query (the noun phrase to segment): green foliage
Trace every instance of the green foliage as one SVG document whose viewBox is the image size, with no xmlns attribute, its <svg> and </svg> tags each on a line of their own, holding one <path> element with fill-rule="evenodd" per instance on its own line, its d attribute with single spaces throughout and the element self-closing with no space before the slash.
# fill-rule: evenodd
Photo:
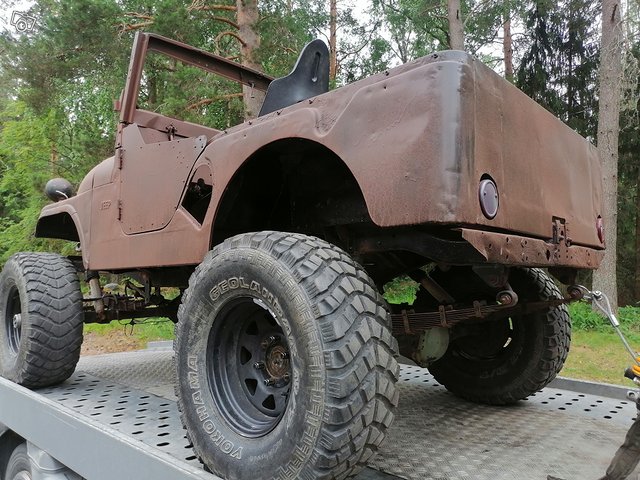
<svg viewBox="0 0 640 480">
<path fill-rule="evenodd" d="M 637 96 L 640 89 L 640 78 L 635 77 L 635 91 L 629 96 L 630 100 L 634 99 L 621 114 L 620 124 L 618 178 L 619 182 L 617 240 L 618 258 L 617 271 L 619 291 L 619 304 L 637 304 L 640 300 L 640 279 L 638 251 L 640 247 L 640 239 L 638 235 L 640 228 L 640 219 L 638 215 L 640 180 L 640 101 Z M 636 62 L 640 62 L 640 44 L 636 44 L 631 50 L 630 54 Z"/>
<path fill-rule="evenodd" d="M 615 332 L 609 321 L 609 320 L 602 315 L 593 311 L 590 305 L 581 302 L 570 304 L 569 309 L 572 321 L 572 328 L 577 331 L 608 333 Z M 640 308 L 630 306 L 620 307 L 617 317 L 620 323 L 622 332 L 630 337 L 635 342 L 640 342 Z"/>
<path fill-rule="evenodd" d="M 412 305 L 416 298 L 416 293 L 419 287 L 419 284 L 406 276 L 401 276 L 396 278 L 384 285 L 384 296 L 387 301 L 392 304 L 399 304 L 404 303 Z"/>
<path fill-rule="evenodd" d="M 516 83 L 518 87 L 577 131 L 586 137 L 595 138 L 597 123 L 597 86 L 596 82 L 599 56 L 599 45 L 598 16 L 600 9 L 598 3 L 587 0 L 565 0 L 561 2 L 555 2 L 548 0 L 532 0 L 526 14 L 526 24 L 530 40 L 516 73 Z"/>
<path fill-rule="evenodd" d="M 640 308 L 632 306 L 627 306 L 623 307 L 620 307 L 618 313 L 618 318 L 623 328 L 627 331 L 633 334 L 640 334 Z"/>
<path fill-rule="evenodd" d="M 216 128 L 223 129 L 242 122 L 244 113 L 241 98 L 241 85 L 213 74 L 208 74 L 197 68 L 179 63 L 167 57 L 153 53 L 148 56 L 147 63 L 151 66 L 143 79 L 139 100 L 139 107 L 168 116 Z"/>
<path fill-rule="evenodd" d="M 56 119 L 53 111 L 45 116 L 37 116 L 22 102 L 9 103 L 0 113 L 2 128 L 0 132 L 0 262 L 4 262 L 13 253 L 25 250 L 46 250 L 62 244 L 49 241 L 35 241 L 33 234 L 39 211 L 46 201 L 42 192 L 45 183 L 50 177 L 50 164 Z"/>
<path fill-rule="evenodd" d="M 436 51 L 449 49 L 449 42 L 446 0 L 373 0 L 370 12 L 372 17 L 381 20 L 376 32 L 370 41 L 372 45 L 369 56 L 378 68 L 384 64 L 391 65 L 407 62 Z M 472 0 L 461 1 L 465 36 L 465 49 L 475 55 L 481 55 L 481 49 L 494 43 L 502 24 L 505 11 L 517 9 L 520 2 L 513 0 L 498 1 Z M 495 48 L 491 48 L 489 53 L 482 54 L 489 60 L 496 60 Z"/>
<path fill-rule="evenodd" d="M 207 2 L 180 2 L 176 0 L 155 0 L 151 2 L 136 0 L 37 0 L 28 13 L 38 19 L 34 32 L 22 36 L 8 30 L 0 33 L 0 263 L 17 250 L 52 250 L 73 253 L 73 243 L 34 239 L 33 234 L 40 210 L 47 202 L 42 192 L 46 180 L 61 175 L 77 186 L 92 167 L 113 154 L 117 117 L 112 105 L 124 86 L 133 37 L 136 31 L 151 31 L 238 60 L 241 45 L 233 35 L 236 1 L 225 0 L 214 5 Z M 225 129 L 242 121 L 243 108 L 239 85 L 163 57 L 150 55 L 142 81 L 139 103 L 148 109 L 186 120 Z M 268 72 L 279 75 L 289 72 L 301 47 L 323 28 L 326 16 L 316 14 L 325 6 L 319 1 L 314 4 L 267 0 L 259 2 L 262 13 L 258 28 L 262 36 L 262 47 L 257 54 Z"/>
<path fill-rule="evenodd" d="M 390 63 L 404 63 L 436 50 L 443 50 L 448 48 L 448 41 L 446 11 L 446 2 L 435 0 L 374 0 L 372 6 L 372 13 L 383 18 L 385 25 L 388 30 L 388 35 L 382 37 L 381 41 L 385 42 L 386 49 L 390 54 L 388 58 Z"/>
<path fill-rule="evenodd" d="M 287 75 L 291 71 L 299 53 L 306 43 L 319 36 L 328 24 L 329 20 L 325 2 L 318 0 L 290 1 L 280 0 L 260 0 L 260 18 L 261 43 L 257 54 L 262 64 L 264 71 L 275 77 Z"/>
<path fill-rule="evenodd" d="M 572 322 L 572 328 L 576 330 L 591 331 L 606 331 L 611 329 L 609 322 L 601 315 L 593 311 L 590 305 L 585 304 L 587 303 L 578 302 L 570 305 L 569 310 Z"/>
</svg>

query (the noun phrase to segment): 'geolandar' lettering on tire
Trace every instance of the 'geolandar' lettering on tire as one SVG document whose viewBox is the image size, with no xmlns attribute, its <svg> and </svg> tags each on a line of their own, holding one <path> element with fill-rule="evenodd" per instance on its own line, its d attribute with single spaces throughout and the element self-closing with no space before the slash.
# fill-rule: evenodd
<svg viewBox="0 0 640 480">
<path fill-rule="evenodd" d="M 274 232 L 261 232 L 235 236 L 217 246 L 196 269 L 182 298 L 175 341 L 178 397 L 182 420 L 196 453 L 211 470 L 222 478 L 264 480 L 345 478 L 355 474 L 377 450 L 392 419 L 397 400 L 396 382 L 399 370 L 395 357 L 397 345 L 389 330 L 390 319 L 386 304 L 364 269 L 340 249 L 320 239 L 299 234 Z"/>
<path fill-rule="evenodd" d="M 241 288 L 250 289 L 252 285 L 246 284 L 244 277 L 232 277 L 222 281 L 217 284 L 211 289 L 209 294 L 211 299 L 215 301 L 221 294 L 234 289 Z"/>
<path fill-rule="evenodd" d="M 222 293 L 241 288 L 260 293 L 261 295 L 274 310 L 276 314 L 281 315 L 283 312 L 277 297 L 265 287 L 261 286 L 259 282 L 253 280 L 248 284 L 243 277 L 231 277 L 220 282 L 211 289 L 209 293 L 210 298 L 214 301 L 218 299 Z"/>
</svg>

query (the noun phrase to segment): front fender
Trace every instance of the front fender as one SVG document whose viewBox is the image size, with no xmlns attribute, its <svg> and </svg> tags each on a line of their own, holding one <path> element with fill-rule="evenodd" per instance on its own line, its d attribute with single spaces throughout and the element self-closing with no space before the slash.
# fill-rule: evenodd
<svg viewBox="0 0 640 480">
<path fill-rule="evenodd" d="M 45 206 L 42 210 L 36 226 L 35 236 L 39 238 L 54 238 L 78 242 L 83 246 L 88 247 L 90 239 L 90 219 L 91 191 L 88 191 L 66 200 Z M 88 264 L 88 248 L 83 248 L 83 263 L 87 268 Z"/>
</svg>

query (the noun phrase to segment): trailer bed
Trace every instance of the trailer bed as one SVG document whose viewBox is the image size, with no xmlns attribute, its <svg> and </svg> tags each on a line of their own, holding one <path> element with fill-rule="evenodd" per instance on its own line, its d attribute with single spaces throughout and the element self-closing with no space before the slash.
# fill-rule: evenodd
<svg viewBox="0 0 640 480">
<path fill-rule="evenodd" d="M 427 370 L 411 365 L 401 365 L 400 403 L 396 418 L 379 453 L 356 480 L 408 479 L 423 480 L 546 479 L 547 475 L 576 480 L 595 479 L 603 474 L 636 414 L 635 403 L 624 400 L 624 389 L 602 389 L 605 394 L 619 396 L 614 398 L 559 388 L 553 384 L 528 399 L 510 407 L 494 407 L 478 405 L 458 399 L 436 383 Z M 173 387 L 172 350 L 165 348 L 83 358 L 75 374 L 62 385 L 33 392 L 0 378 L 0 422 L 84 477 L 92 480 L 122 478 L 151 479 L 214 479 L 219 478 L 204 471 L 190 446 L 180 422 Z"/>
</svg>

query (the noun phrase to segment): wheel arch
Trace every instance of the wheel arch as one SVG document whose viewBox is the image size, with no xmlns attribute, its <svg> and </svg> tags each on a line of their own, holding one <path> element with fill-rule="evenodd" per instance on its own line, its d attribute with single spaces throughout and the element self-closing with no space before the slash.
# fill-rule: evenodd
<svg viewBox="0 0 640 480">
<path fill-rule="evenodd" d="M 82 230 L 78 224 L 75 211 L 66 208 L 54 212 L 41 215 L 37 222 L 35 236 L 42 238 L 54 238 L 79 242 L 84 244 L 83 239 Z"/>
<path fill-rule="evenodd" d="M 284 138 L 272 142 L 258 149 L 243 162 L 226 185 L 215 210 L 210 240 L 211 247 L 236 234 L 264 230 L 288 231 L 322 236 L 323 228 L 341 225 L 373 223 L 361 186 L 344 160 L 332 150 L 316 141 L 303 138 Z"/>
</svg>

